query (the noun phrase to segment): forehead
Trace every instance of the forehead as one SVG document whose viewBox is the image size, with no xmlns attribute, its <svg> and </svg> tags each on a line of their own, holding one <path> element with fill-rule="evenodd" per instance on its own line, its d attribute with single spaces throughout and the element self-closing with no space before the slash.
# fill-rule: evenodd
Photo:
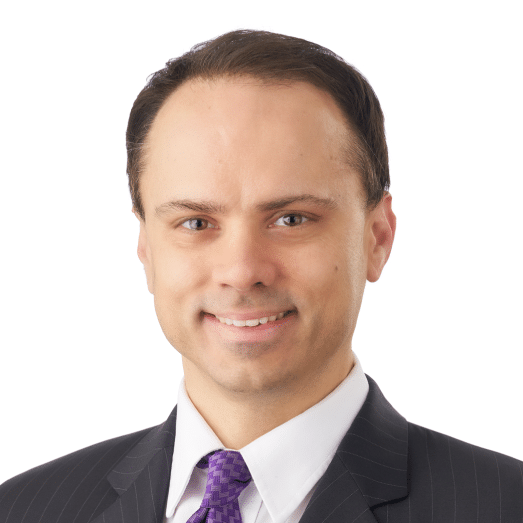
<svg viewBox="0 0 523 523">
<path fill-rule="evenodd" d="M 149 142 L 152 146 L 164 135 L 177 128 L 181 131 L 189 127 L 217 135 L 223 135 L 228 132 L 262 129 L 264 123 L 272 126 L 285 127 L 292 131 L 291 136 L 302 126 L 302 135 L 308 134 L 317 138 L 323 134 L 329 135 L 347 132 L 345 116 L 330 94 L 306 82 L 270 83 L 244 76 L 209 80 L 196 79 L 187 81 L 168 97 L 158 113 L 149 134 Z M 319 126 L 312 130 L 309 125 L 314 122 Z"/>
<path fill-rule="evenodd" d="M 258 184 L 260 191 L 282 192 L 291 185 L 300 185 L 306 193 L 316 186 L 325 186 L 329 180 L 334 181 L 334 172 L 342 171 L 346 178 L 348 168 L 342 145 L 346 143 L 348 130 L 344 116 L 331 95 L 305 82 L 298 82 L 274 85 L 243 77 L 210 81 L 192 80 L 185 83 L 168 98 L 158 113 L 149 133 L 146 149 L 146 167 L 142 182 L 151 189 L 181 193 L 189 186 L 194 192 L 195 180 L 199 181 L 198 194 L 180 195 L 184 197 L 208 197 L 205 186 L 214 192 L 218 186 L 231 189 L 231 184 L 235 181 L 242 185 Z"/>
</svg>

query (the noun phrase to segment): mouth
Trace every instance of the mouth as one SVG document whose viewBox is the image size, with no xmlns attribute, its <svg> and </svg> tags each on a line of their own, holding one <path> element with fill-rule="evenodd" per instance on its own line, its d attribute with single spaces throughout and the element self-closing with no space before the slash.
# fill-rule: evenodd
<svg viewBox="0 0 523 523">
<path fill-rule="evenodd" d="M 280 319 L 278 316 L 277 320 L 270 320 L 265 323 L 273 323 L 280 320 L 285 318 L 291 314 L 295 312 L 297 313 L 297 309 L 293 309 L 286 311 Z M 202 318 L 206 316 L 215 318 L 219 318 L 215 315 L 202 310 L 201 315 Z"/>
<path fill-rule="evenodd" d="M 204 312 L 202 320 L 205 328 L 210 329 L 213 334 L 217 335 L 225 341 L 238 341 L 249 342 L 274 341 L 279 339 L 291 332 L 297 325 L 297 309 L 286 311 L 284 315 L 278 319 L 254 326 L 242 326 L 230 325 L 223 323 L 213 314 Z"/>
</svg>

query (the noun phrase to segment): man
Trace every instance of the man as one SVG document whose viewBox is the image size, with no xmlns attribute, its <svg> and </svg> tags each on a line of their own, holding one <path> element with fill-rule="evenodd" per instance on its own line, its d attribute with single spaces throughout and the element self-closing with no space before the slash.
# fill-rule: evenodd
<svg viewBox="0 0 523 523">
<path fill-rule="evenodd" d="M 128 170 L 133 209 L 140 223 L 138 251 L 163 333 L 181 355 L 184 372 L 177 404 L 168 419 L 159 426 L 97 444 L 21 474 L 0 486 L 0 523 L 204 522 L 283 523 L 370 522 L 523 522 L 523 463 L 407 422 L 386 400 L 373 379 L 365 375 L 351 345 L 366 281 L 377 282 L 390 254 L 397 222 L 392 210 L 383 117 L 377 98 L 364 77 L 331 52 L 304 40 L 259 31 L 235 31 L 196 47 L 155 74 L 133 104 L 127 132 Z"/>
</svg>

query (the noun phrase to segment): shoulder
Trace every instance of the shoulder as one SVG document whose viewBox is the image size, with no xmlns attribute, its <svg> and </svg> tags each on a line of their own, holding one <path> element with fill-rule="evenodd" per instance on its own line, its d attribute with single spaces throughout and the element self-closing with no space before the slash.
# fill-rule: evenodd
<svg viewBox="0 0 523 523">
<path fill-rule="evenodd" d="M 437 504 L 438 500 L 446 501 L 457 510 L 460 505 L 465 505 L 465 501 L 477 508 L 486 516 L 492 512 L 492 519 L 499 521 L 505 512 L 507 517 L 516 514 L 523 517 L 523 462 L 512 457 L 468 443 L 412 423 L 408 423 L 409 435 L 409 474 L 411 481 L 411 495 L 425 499 L 426 503 Z"/>
<path fill-rule="evenodd" d="M 418 461 L 426 460 L 428 464 L 436 458 L 448 462 L 449 466 L 454 463 L 458 467 L 470 463 L 478 474 L 487 471 L 498 473 L 498 472 L 513 475 L 523 482 L 523 462 L 517 459 L 495 451 L 486 449 L 424 427 L 408 422 L 409 434 L 409 447 L 413 453 L 413 457 Z"/>
<path fill-rule="evenodd" d="M 107 440 L 76 451 L 26 471 L 4 482 L 0 487 L 0 523 L 32 522 L 31 513 L 42 515 L 42 510 L 47 510 L 48 514 L 55 513 L 58 505 L 66 511 L 68 506 L 78 516 L 78 507 L 83 506 L 86 513 L 94 510 L 101 501 L 100 497 L 109 495 L 111 489 L 105 477 L 127 453 L 134 446 L 155 427 L 151 427 L 140 431 Z M 84 519 L 80 517 L 77 521 Z"/>
</svg>

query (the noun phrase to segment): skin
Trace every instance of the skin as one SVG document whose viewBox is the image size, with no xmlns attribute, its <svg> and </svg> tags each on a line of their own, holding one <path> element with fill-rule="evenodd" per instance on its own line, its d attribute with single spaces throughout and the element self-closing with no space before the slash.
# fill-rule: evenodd
<svg viewBox="0 0 523 523">
<path fill-rule="evenodd" d="M 154 296 L 155 308 L 164 335 L 181 355 L 188 396 L 226 448 L 237 450 L 320 402 L 346 378 L 355 363 L 351 344 L 366 282 L 377 282 L 391 251 L 397 220 L 391 208 L 391 195 L 386 193 L 376 210 L 367 213 L 363 207 L 363 189 L 357 175 L 342 157 L 341 144 L 352 136 L 343 115 L 330 95 L 305 82 L 269 86 L 249 77 L 204 81 L 191 79 L 171 95 L 159 112 L 148 135 L 147 163 L 140 183 L 146 221 L 140 220 L 138 255 L 144 266 L 149 290 Z M 274 341 L 250 343 L 226 340 L 214 332 L 203 318 L 203 311 L 215 313 L 253 309 L 287 310 L 294 308 L 298 311 L 292 326 Z M 304 193 L 335 198 L 339 207 L 330 211 L 310 203 L 296 202 L 279 211 L 259 212 L 254 208 L 259 202 Z M 183 198 L 213 200 L 227 207 L 226 215 L 179 210 L 157 215 L 155 209 L 170 200 Z"/>
</svg>

